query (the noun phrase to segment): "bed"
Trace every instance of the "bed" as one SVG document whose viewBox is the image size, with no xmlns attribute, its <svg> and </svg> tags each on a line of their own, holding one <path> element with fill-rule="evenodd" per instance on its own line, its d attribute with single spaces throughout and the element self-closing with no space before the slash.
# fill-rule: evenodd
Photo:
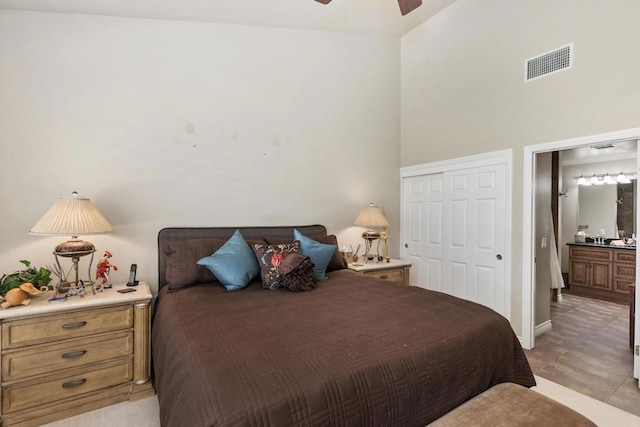
<svg viewBox="0 0 640 427">
<path fill-rule="evenodd" d="M 172 228 L 161 230 L 158 239 L 160 287 L 152 329 L 152 353 L 162 426 L 423 426 L 496 384 L 510 381 L 529 387 L 535 385 L 534 377 L 521 347 L 507 320 L 488 308 L 444 294 L 363 276 L 346 268 L 338 256 L 327 270 L 328 279 L 310 292 L 291 292 L 285 289 L 263 290 L 259 277 L 242 290 L 229 292 L 204 271 L 191 265 L 193 259 L 233 235 L 235 228 Z M 246 227 L 240 229 L 247 241 L 281 242 L 293 239 L 293 227 Z M 336 240 L 320 225 L 295 227 L 305 235 L 320 241 Z M 182 279 L 189 283 L 185 286 L 175 285 Z"/>
</svg>

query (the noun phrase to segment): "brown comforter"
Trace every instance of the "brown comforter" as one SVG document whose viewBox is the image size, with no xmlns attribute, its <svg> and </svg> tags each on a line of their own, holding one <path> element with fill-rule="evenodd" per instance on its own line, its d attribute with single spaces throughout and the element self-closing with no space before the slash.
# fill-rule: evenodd
<svg viewBox="0 0 640 427">
<path fill-rule="evenodd" d="M 488 308 L 447 295 L 414 287 L 408 287 L 362 276 L 349 270 L 329 272 L 330 279 L 309 293 L 262 289 L 257 281 L 242 291 L 228 292 L 218 284 L 199 285 L 171 293 L 161 290 L 152 332 L 155 379 L 162 426 L 423 426 L 498 382 L 515 382 L 527 386 L 535 385 L 528 362 L 507 320 Z"/>
</svg>

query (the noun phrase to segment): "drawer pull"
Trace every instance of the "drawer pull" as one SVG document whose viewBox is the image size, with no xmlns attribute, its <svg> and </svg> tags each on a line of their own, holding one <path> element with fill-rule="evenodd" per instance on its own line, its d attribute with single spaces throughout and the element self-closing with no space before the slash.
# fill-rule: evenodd
<svg viewBox="0 0 640 427">
<path fill-rule="evenodd" d="M 62 358 L 66 359 L 70 359 L 75 358 L 82 356 L 88 352 L 86 350 L 82 350 L 80 351 L 72 352 L 63 354 L 62 357 Z"/>
<path fill-rule="evenodd" d="M 80 321 L 82 322 L 71 323 L 62 325 L 62 328 L 67 330 L 72 329 L 76 329 L 84 326 L 88 323 L 85 321 Z"/>
<path fill-rule="evenodd" d="M 63 388 L 72 388 L 80 386 L 84 384 L 87 380 L 84 378 L 82 379 L 81 379 L 64 383 L 62 385 Z"/>
<path fill-rule="evenodd" d="M 387 275 L 380 275 L 379 278 L 384 280 L 388 279 L 389 276 Z"/>
</svg>

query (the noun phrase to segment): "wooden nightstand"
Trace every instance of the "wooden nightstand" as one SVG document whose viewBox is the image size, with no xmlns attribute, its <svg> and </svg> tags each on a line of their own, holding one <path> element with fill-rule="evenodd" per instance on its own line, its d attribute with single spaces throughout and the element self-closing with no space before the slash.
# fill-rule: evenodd
<svg viewBox="0 0 640 427">
<path fill-rule="evenodd" d="M 411 263 L 404 261 L 395 259 L 391 259 L 390 262 L 380 262 L 370 261 L 367 263 L 359 263 L 349 264 L 348 268 L 361 274 L 408 285 L 410 284 L 409 280 Z"/>
<path fill-rule="evenodd" d="M 140 399 L 155 394 L 150 378 L 150 305 L 152 297 L 147 282 L 140 282 L 135 292 L 122 294 L 115 291 L 126 287 L 123 283 L 96 295 L 89 294 L 84 297 L 73 296 L 58 302 L 48 302 L 54 292 L 32 297 L 30 305 L 0 310 L 1 378 L 1 403 L 2 425 L 39 425 L 123 401 Z"/>
</svg>

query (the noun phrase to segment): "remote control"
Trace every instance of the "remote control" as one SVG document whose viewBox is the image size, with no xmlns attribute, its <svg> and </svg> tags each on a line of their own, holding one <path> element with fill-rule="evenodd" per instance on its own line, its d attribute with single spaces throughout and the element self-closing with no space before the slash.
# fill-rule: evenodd
<svg viewBox="0 0 640 427">
<path fill-rule="evenodd" d="M 135 292 L 138 290 L 131 288 L 126 288 L 124 289 L 120 289 L 116 291 L 119 293 L 126 293 Z"/>
</svg>

